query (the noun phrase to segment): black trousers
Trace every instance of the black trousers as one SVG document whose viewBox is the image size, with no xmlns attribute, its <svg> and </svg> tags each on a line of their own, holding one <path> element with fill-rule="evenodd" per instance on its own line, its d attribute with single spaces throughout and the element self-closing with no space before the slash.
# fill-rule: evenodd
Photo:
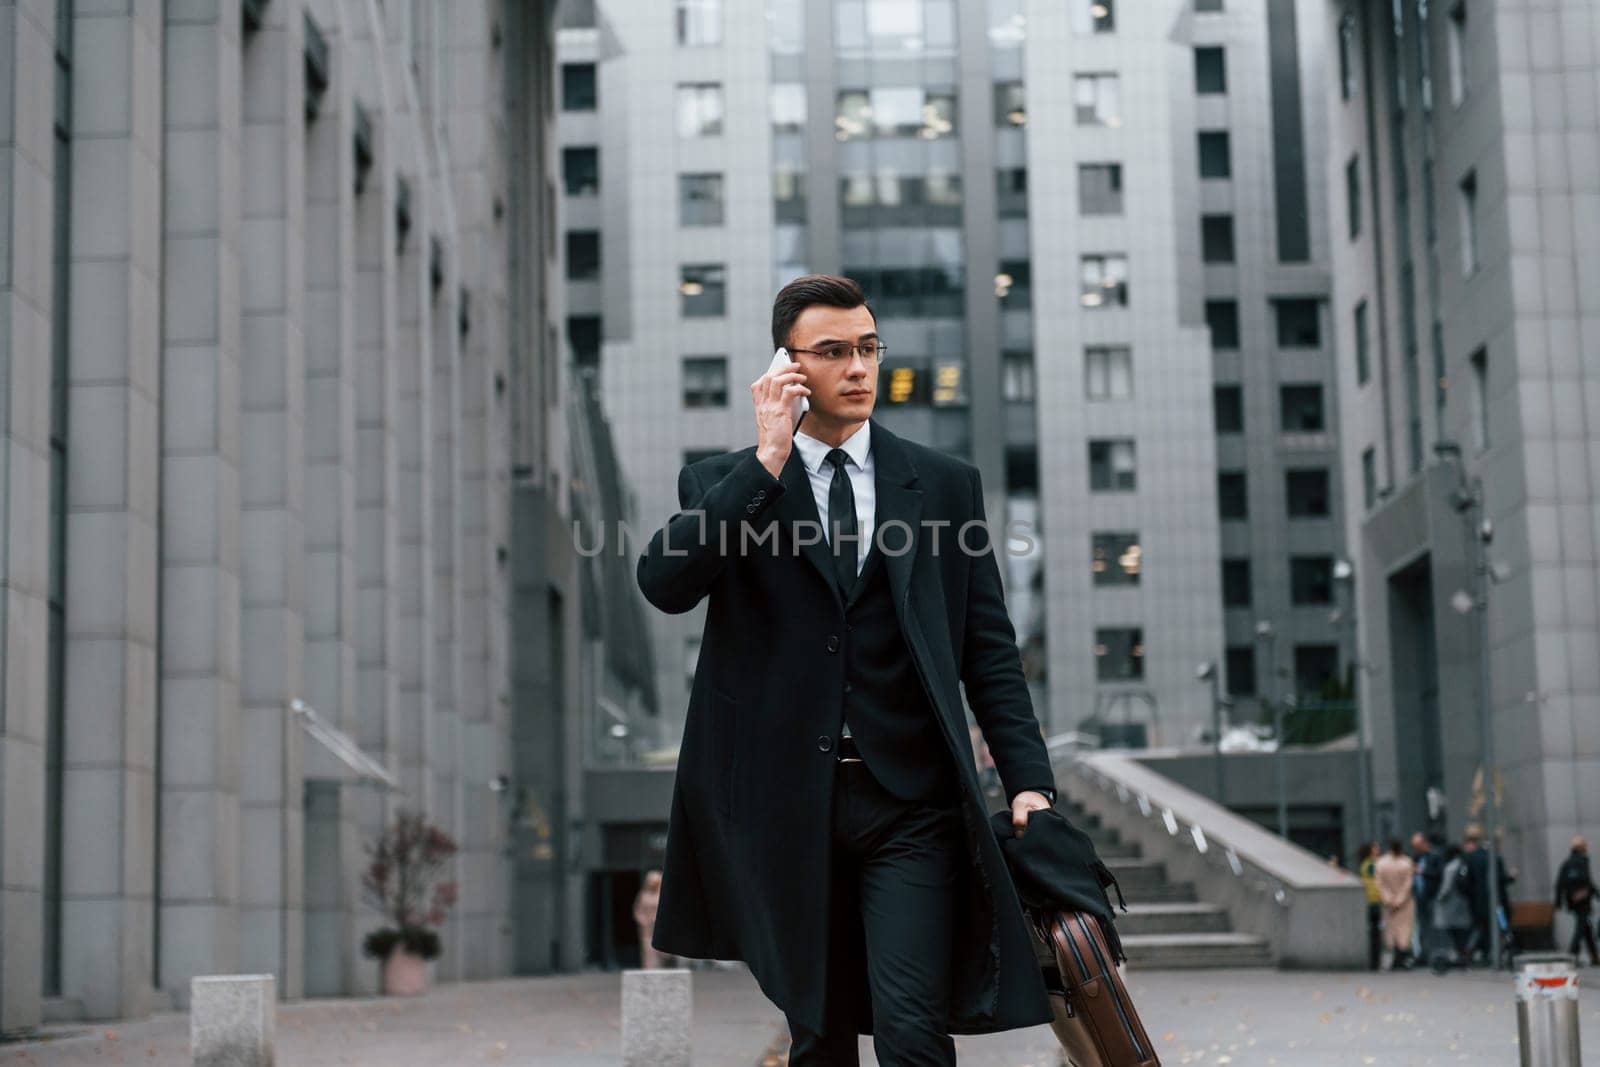
<svg viewBox="0 0 1600 1067">
<path fill-rule="evenodd" d="M 886 791 L 861 761 L 838 764 L 833 797 L 830 961 L 841 958 L 837 947 L 844 938 L 863 937 L 867 967 L 866 982 L 872 1008 L 874 1053 L 882 1067 L 954 1067 L 954 1042 L 945 1030 L 950 1000 L 954 887 L 964 862 L 964 825 L 959 801 L 946 808 L 900 799 Z M 860 988 L 859 976 L 829 975 L 826 1033 L 817 1034 L 791 1021 L 790 1067 L 858 1067 L 858 1023 L 836 991 Z"/>
<path fill-rule="evenodd" d="M 1576 925 L 1569 945 L 1568 954 L 1581 961 L 1580 948 L 1586 945 L 1592 964 L 1600 965 L 1600 950 L 1597 946 L 1594 928 L 1591 924 L 1591 913 L 1587 910 L 1572 910 Z"/>
</svg>

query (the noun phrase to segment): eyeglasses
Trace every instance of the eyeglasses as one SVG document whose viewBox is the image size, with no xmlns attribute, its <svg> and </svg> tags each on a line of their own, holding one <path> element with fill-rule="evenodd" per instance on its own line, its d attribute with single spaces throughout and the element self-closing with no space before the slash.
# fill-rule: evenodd
<svg viewBox="0 0 1600 1067">
<path fill-rule="evenodd" d="M 887 346 L 879 341 L 868 341 L 858 345 L 854 345 L 842 342 L 825 345 L 817 349 L 794 348 L 790 352 L 805 352 L 817 355 L 828 362 L 835 362 L 849 360 L 855 351 L 859 351 L 864 362 L 869 363 L 881 362 L 886 356 Z"/>
</svg>

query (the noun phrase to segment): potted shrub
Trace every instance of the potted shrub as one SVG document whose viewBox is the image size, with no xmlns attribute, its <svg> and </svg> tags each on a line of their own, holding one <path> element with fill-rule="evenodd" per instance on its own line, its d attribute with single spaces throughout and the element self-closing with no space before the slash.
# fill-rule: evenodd
<svg viewBox="0 0 1600 1067">
<path fill-rule="evenodd" d="M 364 953 L 383 962 L 383 987 L 388 995 L 418 995 L 426 988 L 426 962 L 438 957 L 442 945 L 437 930 L 457 898 L 457 883 L 444 877 L 449 859 L 458 851 L 454 839 L 420 813 L 401 810 L 375 843 L 367 847 L 369 862 L 363 877 L 363 888 L 370 904 L 383 914 L 387 924 L 369 933 L 364 942 Z"/>
</svg>

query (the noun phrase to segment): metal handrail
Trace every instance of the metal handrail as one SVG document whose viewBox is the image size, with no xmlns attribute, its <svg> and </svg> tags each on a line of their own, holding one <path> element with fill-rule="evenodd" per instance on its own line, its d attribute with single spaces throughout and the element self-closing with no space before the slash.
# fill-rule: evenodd
<svg viewBox="0 0 1600 1067">
<path fill-rule="evenodd" d="M 1255 864 L 1244 861 L 1232 846 L 1220 841 L 1214 843 L 1199 823 L 1179 815 L 1170 807 L 1153 805 L 1147 795 L 1115 781 L 1080 758 L 1073 756 L 1068 763 L 1073 772 L 1086 779 L 1103 792 L 1113 796 L 1125 807 L 1137 808 L 1142 817 L 1162 825 L 1169 835 L 1191 848 L 1211 866 L 1226 870 L 1244 886 L 1271 897 L 1278 907 L 1286 909 L 1293 903 L 1293 890 L 1278 879 L 1263 871 Z"/>
</svg>

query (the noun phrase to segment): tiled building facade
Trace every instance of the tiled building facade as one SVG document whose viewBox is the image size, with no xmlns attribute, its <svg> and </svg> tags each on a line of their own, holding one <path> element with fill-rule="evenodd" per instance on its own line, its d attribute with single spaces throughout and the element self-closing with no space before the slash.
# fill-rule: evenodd
<svg viewBox="0 0 1600 1067">
<path fill-rule="evenodd" d="M 440 979 L 482 977 L 576 965 L 583 913 L 568 865 L 583 804 L 565 719 L 617 675 L 595 657 L 600 578 L 585 577 L 566 534 L 569 514 L 615 514 L 620 498 L 598 423 L 568 383 L 555 241 L 553 4 L 536 2 L 24 0 L 0 5 L 0 530 L 0 681 L 0 1032 L 27 1028 L 46 1018 L 117 1018 L 184 1003 L 193 974 L 272 971 L 285 997 L 371 991 L 378 973 L 359 945 L 377 920 L 358 892 L 364 845 L 399 807 L 423 809 L 457 838 L 461 899 L 444 931 Z M 303 726 L 300 705 L 359 745 L 395 786 L 363 781 Z"/>
</svg>

